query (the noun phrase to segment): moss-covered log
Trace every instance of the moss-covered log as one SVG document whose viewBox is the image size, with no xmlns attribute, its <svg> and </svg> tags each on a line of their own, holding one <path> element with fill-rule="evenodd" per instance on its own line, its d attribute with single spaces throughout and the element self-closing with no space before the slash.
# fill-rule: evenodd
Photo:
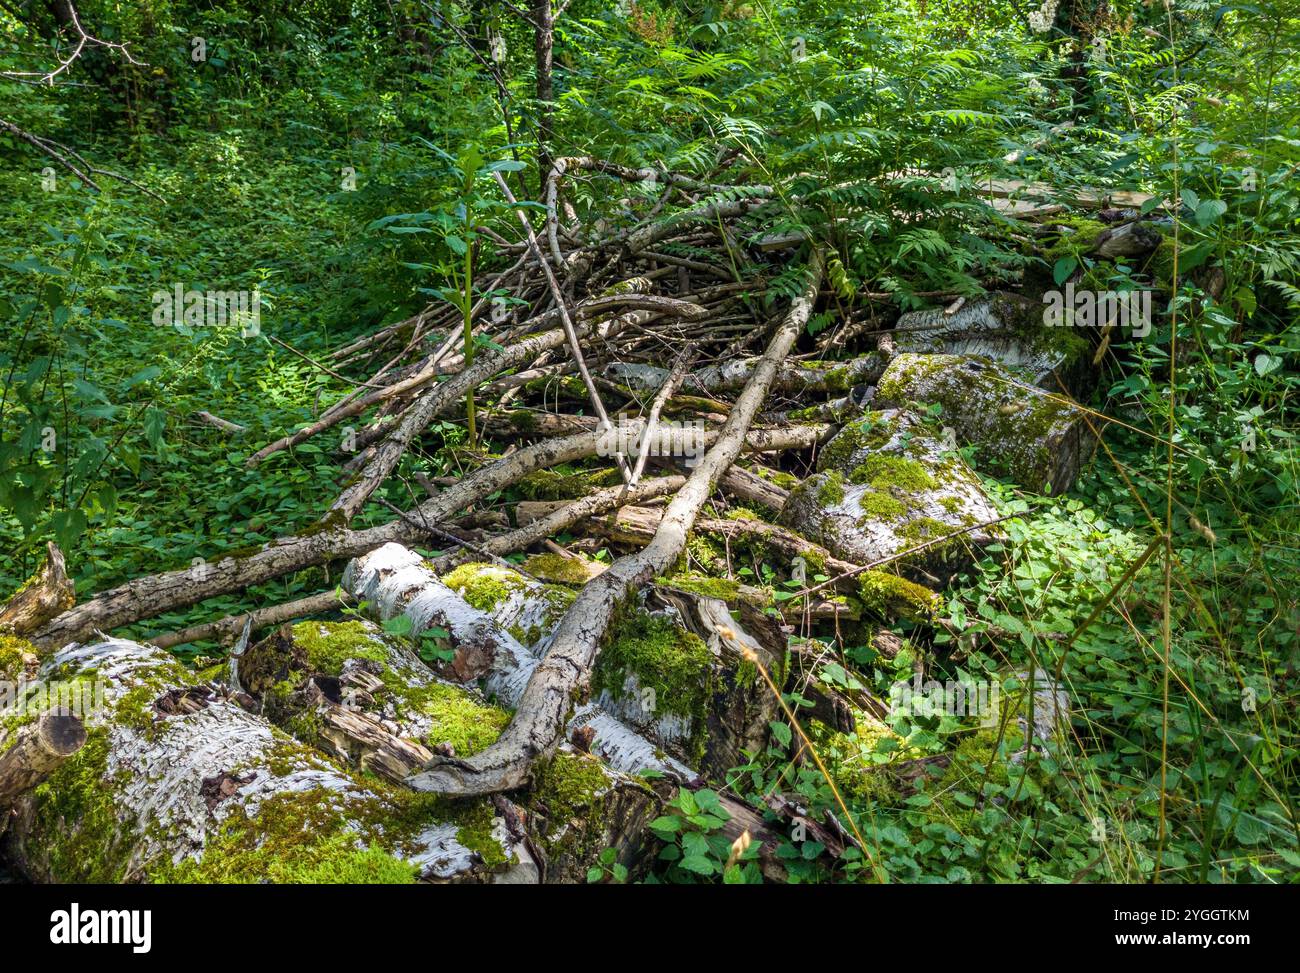
<svg viewBox="0 0 1300 973">
<path fill-rule="evenodd" d="M 777 704 L 758 676 L 754 660 L 779 673 L 784 657 L 748 634 L 717 602 L 687 591 L 671 592 L 657 589 L 653 600 L 630 607 L 614 625 L 592 677 L 590 699 L 574 707 L 567 735 L 591 728 L 590 749 L 627 774 L 650 768 L 690 780 L 697 769 L 717 776 L 738 762 L 742 750 L 760 747 Z M 415 554 L 393 545 L 352 563 L 344 580 L 363 598 L 371 601 L 385 618 L 405 613 L 417 633 L 440 629 L 453 656 L 442 675 L 461 681 L 479 680 L 487 693 L 508 707 L 516 703 L 521 676 L 546 654 L 552 631 L 590 574 L 585 568 L 554 558 L 533 559 L 531 567 L 568 583 L 542 583 L 499 564 L 465 564 L 439 580 Z"/>
<path fill-rule="evenodd" d="M 399 782 L 423 766 L 434 753 L 469 756 L 496 741 L 511 714 L 484 701 L 475 690 L 439 680 L 403 638 L 391 636 L 370 621 L 352 620 L 341 622 L 308 621 L 287 627 L 248 649 L 240 663 L 241 682 L 262 701 L 265 713 L 273 722 L 345 763 Z M 608 847 L 634 875 L 645 862 L 646 824 L 658 815 L 662 803 L 646 782 L 608 769 L 597 759 L 571 749 L 558 755 L 540 776 L 538 786 L 500 806 L 482 797 L 465 803 L 481 819 L 499 818 L 530 841 L 539 872 L 548 881 L 581 882 Z"/>
<path fill-rule="evenodd" d="M 1032 384 L 1055 391 L 1079 390 L 1088 376 L 1089 341 L 1071 329 L 1047 327 L 1044 322 L 1044 304 L 1014 294 L 997 294 L 989 299 L 967 304 L 951 315 L 944 308 L 907 312 L 900 317 L 891 335 L 898 353 L 965 355 L 983 357 L 1026 372 Z"/>
<path fill-rule="evenodd" d="M 393 543 L 351 562 L 344 575 L 343 586 L 370 604 L 375 615 L 385 620 L 402 616 L 409 618 L 414 636 L 437 632 L 453 656 L 437 668 L 440 676 L 456 682 L 477 684 L 489 699 L 508 709 L 516 705 L 527 681 L 549 645 L 549 630 L 528 647 L 506 629 L 512 627 L 528 636 L 520 620 L 541 617 L 554 610 L 556 589 L 538 592 L 543 586 L 501 567 L 479 574 L 469 564 L 446 576 L 458 589 L 452 590 L 416 553 Z M 588 702 L 571 711 L 567 736 L 587 727 L 595 737 L 589 748 L 615 770 L 631 775 L 650 768 L 688 781 L 695 772 L 596 704 Z M 490 612 L 500 612 L 500 620 Z"/>
<path fill-rule="evenodd" d="M 102 705 L 85 715 L 87 742 L 43 783 L 20 800 L 6 840 L 7 858 L 32 880 L 57 882 L 374 882 L 535 880 L 540 870 L 522 837 L 515 837 L 490 802 L 443 802 L 343 768 L 246 709 L 249 699 L 204 682 L 167 653 L 147 644 L 114 639 L 60 649 L 41 664 L 41 680 L 94 684 L 102 691 Z"/>
<path fill-rule="evenodd" d="M 872 354 L 841 362 L 829 362 L 784 360 L 773 378 L 773 390 L 797 394 L 814 392 L 829 393 L 845 393 L 857 386 L 874 383 L 882 373 L 885 363 L 878 355 Z M 734 359 L 698 369 L 687 376 L 682 386 L 684 390 L 714 394 L 737 391 L 748 382 L 761 359 L 751 357 Z M 614 362 L 606 368 L 606 377 L 640 392 L 653 392 L 662 386 L 669 374 L 669 370 L 646 364 Z"/>
<path fill-rule="evenodd" d="M 962 356 L 901 354 L 893 360 L 880 381 L 875 403 L 883 407 L 942 405 L 942 421 L 953 429 L 959 443 L 978 446 L 977 464 L 991 473 L 1011 478 L 1030 490 L 1058 494 L 1070 488 L 1096 444 L 1085 413 L 1060 395 L 1047 395 L 1032 388 L 1033 375 L 1005 368 L 988 359 Z"/>
<path fill-rule="evenodd" d="M 817 472 L 795 489 L 780 515 L 783 522 L 844 559 L 863 566 L 902 554 L 927 542 L 995 519 L 998 515 L 975 476 L 916 415 L 903 409 L 868 413 L 861 421 L 845 426 L 820 454 Z M 992 529 L 980 528 L 902 559 L 890 568 L 916 577 L 946 579 L 973 561 L 974 551 L 995 539 Z M 905 617 L 930 613 L 933 595 L 899 579 L 891 592 L 881 590 L 892 575 L 867 574 L 859 579 L 864 599 L 872 608 L 898 611 L 900 605 L 911 604 L 913 610 L 901 612 Z"/>
</svg>

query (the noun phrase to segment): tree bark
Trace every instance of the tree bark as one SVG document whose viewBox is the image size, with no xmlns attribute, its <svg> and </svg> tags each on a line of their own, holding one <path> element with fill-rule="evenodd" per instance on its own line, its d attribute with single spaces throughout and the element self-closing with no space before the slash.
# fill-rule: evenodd
<svg viewBox="0 0 1300 973">
<path fill-rule="evenodd" d="M 10 733 L 0 730 L 0 833 L 4 832 L 6 814 L 16 799 L 45 780 L 86 742 L 86 732 L 80 718 L 69 713 L 50 711 L 41 715 L 37 720 Z"/>
<path fill-rule="evenodd" d="M 0 610 L 0 632 L 23 636 L 36 630 L 58 614 L 71 608 L 75 603 L 75 587 L 67 575 L 63 554 L 53 541 L 47 543 L 47 557 L 41 568 Z"/>
</svg>

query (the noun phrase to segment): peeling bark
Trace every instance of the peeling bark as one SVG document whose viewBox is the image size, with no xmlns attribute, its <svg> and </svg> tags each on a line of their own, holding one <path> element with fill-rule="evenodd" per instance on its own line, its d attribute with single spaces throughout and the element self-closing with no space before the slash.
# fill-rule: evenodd
<svg viewBox="0 0 1300 973">
<path fill-rule="evenodd" d="M 1078 390 L 1086 381 L 1088 344 L 1086 340 L 1063 329 L 1046 327 L 1043 319 L 1044 305 L 1014 294 L 998 294 L 986 300 L 966 305 L 952 315 L 942 308 L 904 313 L 890 334 L 898 353 L 962 355 L 988 358 L 1001 364 L 1027 373 L 1030 383 L 1054 391 Z"/>
</svg>

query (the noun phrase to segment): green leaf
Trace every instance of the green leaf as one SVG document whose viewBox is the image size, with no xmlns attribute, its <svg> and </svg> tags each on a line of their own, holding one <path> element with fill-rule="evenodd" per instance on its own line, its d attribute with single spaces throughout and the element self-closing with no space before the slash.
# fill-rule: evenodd
<svg viewBox="0 0 1300 973">
<path fill-rule="evenodd" d="M 665 838 L 665 840 L 671 840 L 680 830 L 683 822 L 681 818 L 675 815 L 659 816 L 647 826 L 658 835 Z"/>
<path fill-rule="evenodd" d="M 1228 207 L 1223 200 L 1204 200 L 1196 207 L 1193 218 L 1199 226 L 1207 226 L 1214 222 L 1227 211 Z"/>
<path fill-rule="evenodd" d="M 65 551 L 70 550 L 87 527 L 87 521 L 84 511 L 78 509 L 58 511 L 51 519 L 51 526 L 58 544 Z"/>
<path fill-rule="evenodd" d="M 713 874 L 716 870 L 716 865 L 709 859 L 701 856 L 694 855 L 684 857 L 680 863 L 681 867 L 689 871 L 705 876 Z"/>
<path fill-rule="evenodd" d="M 1254 369 L 1259 376 L 1264 376 L 1281 367 L 1283 363 L 1283 358 L 1264 353 L 1257 356 L 1254 360 Z"/>
<path fill-rule="evenodd" d="M 1078 261 L 1076 257 L 1072 256 L 1065 256 L 1056 261 L 1053 268 L 1053 279 L 1058 286 L 1064 284 L 1078 266 Z"/>
<path fill-rule="evenodd" d="M 789 746 L 792 741 L 793 735 L 792 731 L 789 725 L 781 721 L 771 721 L 769 724 L 773 737 L 778 741 L 781 746 Z"/>
</svg>

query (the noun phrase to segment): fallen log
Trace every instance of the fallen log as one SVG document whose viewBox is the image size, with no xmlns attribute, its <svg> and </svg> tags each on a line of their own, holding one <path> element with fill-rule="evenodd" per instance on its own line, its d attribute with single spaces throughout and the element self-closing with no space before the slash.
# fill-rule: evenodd
<svg viewBox="0 0 1300 973">
<path fill-rule="evenodd" d="M 781 363 L 772 384 L 773 390 L 793 394 L 847 392 L 857 386 L 872 384 L 878 380 L 886 364 L 880 356 L 873 354 L 842 362 L 805 362 L 788 360 Z M 744 387 L 762 360 L 758 358 L 740 358 L 705 367 L 692 372 L 684 378 L 683 388 L 700 391 L 708 395 L 734 391 Z M 614 362 L 605 369 L 606 377 L 643 393 L 650 393 L 661 387 L 669 374 L 669 370 L 646 364 Z"/>
<path fill-rule="evenodd" d="M 497 556 L 503 556 L 521 550 L 563 531 L 588 517 L 603 514 L 620 506 L 651 499 L 678 490 L 685 482 L 685 477 L 668 476 L 642 481 L 634 486 L 624 485 L 602 489 L 578 500 L 568 502 L 522 501 L 516 506 L 517 529 L 485 541 L 480 550 Z M 435 572 L 441 574 L 474 557 L 472 553 L 461 549 L 436 559 L 433 563 Z M 540 505 L 547 509 L 531 514 Z"/>
<path fill-rule="evenodd" d="M 44 781 L 85 744 L 86 732 L 80 717 L 62 710 L 51 710 L 40 715 L 34 722 L 11 729 L 0 728 L 0 835 L 4 832 L 9 810 L 18 798 Z"/>
<path fill-rule="evenodd" d="M 991 473 L 1008 476 L 1028 489 L 1058 495 L 1070 488 L 1097 444 L 1085 412 L 1065 396 L 1048 394 L 1035 389 L 1024 377 L 989 360 L 963 356 L 901 354 L 892 361 L 880 383 L 874 403 L 883 408 L 933 404 L 943 405 L 943 421 L 953 429 L 958 442 L 979 447 L 978 462 Z"/>
<path fill-rule="evenodd" d="M 976 476 L 930 431 L 917 415 L 901 409 L 867 413 L 860 422 L 847 425 L 820 453 L 817 472 L 794 490 L 779 520 L 849 562 L 865 566 L 899 556 L 927 541 L 998 517 Z M 894 569 L 912 577 L 944 581 L 973 561 L 976 550 L 993 542 L 997 532 L 982 528 L 954 541 L 935 546 L 921 554 L 905 557 Z M 934 595 L 914 585 L 898 584 L 874 572 L 854 580 L 866 603 L 897 610 L 899 600 L 914 602 L 912 615 L 928 613 Z"/>
<path fill-rule="evenodd" d="M 102 680 L 104 706 L 86 715 L 86 743 L 41 784 L 18 800 L 7 840 L 9 859 L 29 880 L 46 882 L 201 881 L 208 882 L 368 882 L 536 880 L 538 869 L 524 841 L 513 838 L 490 804 L 481 802 L 451 808 L 374 779 L 362 780 L 278 730 L 219 689 L 203 682 L 166 652 L 149 645 L 113 639 L 57 650 L 42 662 L 42 678 Z"/>
<path fill-rule="evenodd" d="M 1029 383 L 1055 391 L 1066 392 L 1084 387 L 1090 377 L 1087 361 L 1090 349 L 1089 341 L 1067 328 L 1050 328 L 1044 322 L 1044 305 L 1014 294 L 995 294 L 988 299 L 965 305 L 952 315 L 942 308 L 909 312 L 900 316 L 893 331 L 888 333 L 898 353 L 961 355 L 987 358 L 1026 374 Z"/>
<path fill-rule="evenodd" d="M 438 753 L 470 755 L 494 740 L 509 719 L 509 713 L 483 700 L 471 689 L 440 681 L 405 642 L 362 620 L 336 623 L 309 621 L 286 627 L 246 651 L 240 670 L 247 689 L 262 700 L 264 712 L 272 722 L 344 763 L 398 783 Z M 547 881 L 582 882 L 605 848 L 616 848 L 616 860 L 637 875 L 647 863 L 645 825 L 660 812 L 660 799 L 643 781 L 614 771 L 583 755 L 568 753 L 542 775 L 538 789 L 514 797 L 517 827 L 532 843 L 532 850 Z M 555 805 L 561 795 L 568 801 L 564 808 Z M 585 792 L 572 784 L 585 780 Z"/>
<path fill-rule="evenodd" d="M 160 648 L 168 649 L 180 645 L 209 640 L 233 642 L 248 626 L 252 632 L 282 624 L 287 621 L 329 612 L 352 603 L 350 596 L 340 591 L 329 591 L 293 601 L 227 617 L 213 622 L 199 624 L 176 632 L 151 637 L 147 641 Z"/>
</svg>

